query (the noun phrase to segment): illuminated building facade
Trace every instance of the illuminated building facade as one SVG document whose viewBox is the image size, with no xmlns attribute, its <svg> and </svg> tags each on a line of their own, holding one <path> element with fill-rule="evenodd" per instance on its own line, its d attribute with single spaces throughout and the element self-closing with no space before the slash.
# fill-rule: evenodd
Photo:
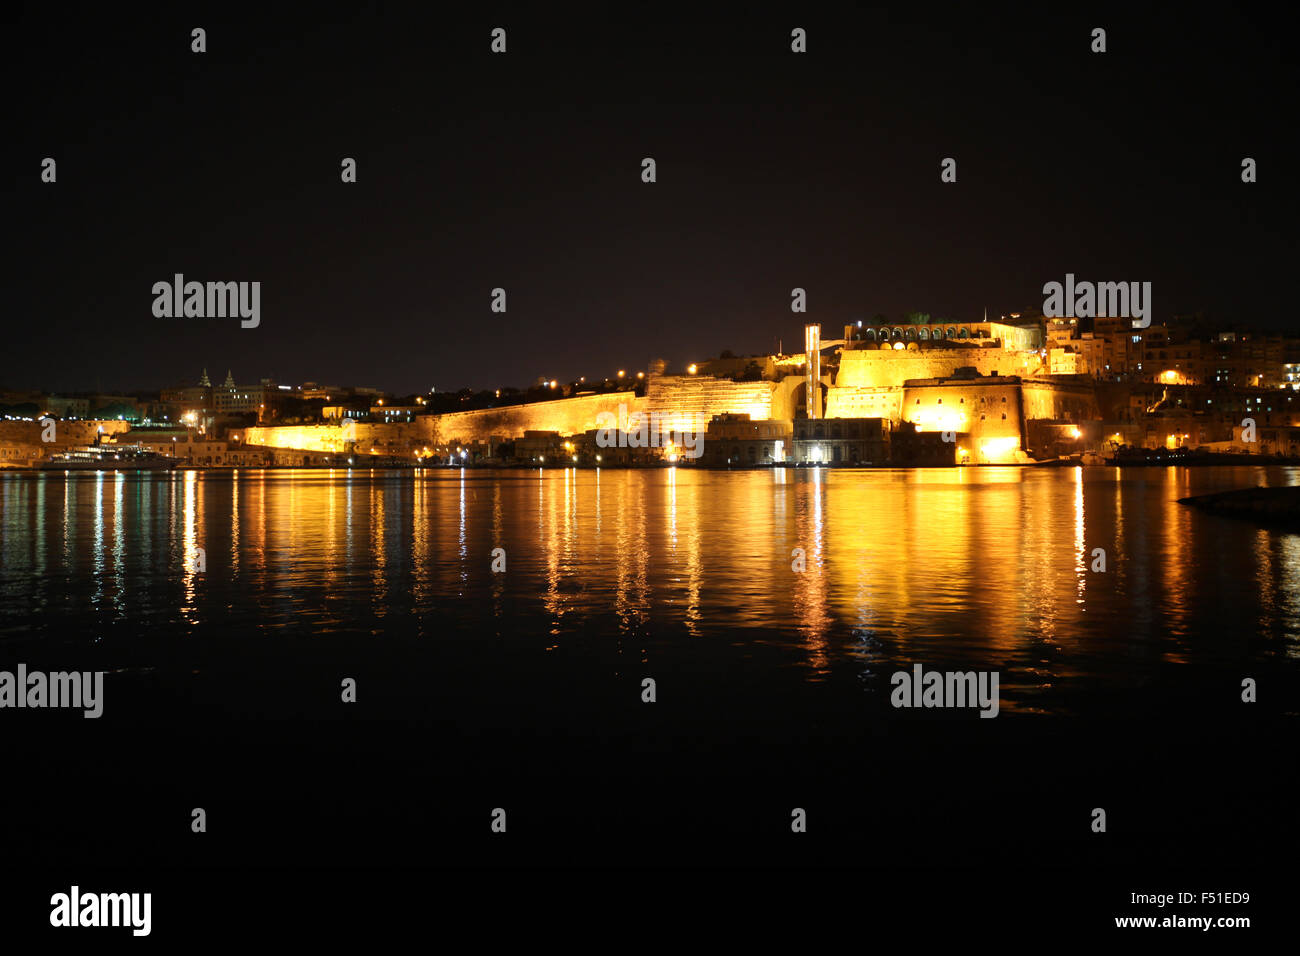
<svg viewBox="0 0 1300 956">
<path fill-rule="evenodd" d="M 793 424 L 793 460 L 799 463 L 812 464 L 877 466 L 887 464 L 890 459 L 891 422 L 886 418 L 828 418 L 824 419 L 796 419 Z"/>
<path fill-rule="evenodd" d="M 707 465 L 761 465 L 782 464 L 790 460 L 792 423 L 787 420 L 753 419 L 747 414 L 727 414 L 715 415 L 708 423 L 702 448 L 701 463 Z"/>
</svg>

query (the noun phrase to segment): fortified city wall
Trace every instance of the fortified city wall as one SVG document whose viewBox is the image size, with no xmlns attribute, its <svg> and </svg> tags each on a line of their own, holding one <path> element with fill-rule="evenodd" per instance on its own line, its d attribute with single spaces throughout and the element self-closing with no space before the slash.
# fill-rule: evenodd
<svg viewBox="0 0 1300 956">
<path fill-rule="evenodd" d="M 352 423 L 323 425 L 250 427 L 238 435 L 249 445 L 327 453 L 346 453 L 352 441 L 355 452 L 402 456 L 462 443 L 487 442 L 489 438 L 519 439 L 528 431 L 556 432 L 564 437 L 601 428 L 600 413 L 632 415 L 639 412 L 657 414 L 662 429 L 704 431 L 715 414 L 748 414 L 754 421 L 793 420 L 803 400 L 803 376 L 790 375 L 782 381 L 741 382 L 701 375 L 651 375 L 644 399 L 629 391 L 591 395 L 491 409 L 422 416 L 409 423 Z M 862 349 L 842 352 L 836 384 L 827 386 L 825 418 L 884 418 L 894 422 L 910 419 L 903 384 L 907 380 L 945 378 L 962 366 L 973 366 L 982 373 L 1020 374 L 1014 366 L 1036 358 L 1033 353 L 1011 352 L 998 348 L 889 351 Z M 1023 391 L 1023 417 L 1077 420 L 1096 416 L 1097 404 L 1092 386 L 1043 379 L 1026 381 Z M 1017 385 L 1016 414 L 1007 416 L 1019 430 L 1022 389 Z M 952 404 L 961 405 L 962 392 L 952 391 Z M 953 381 L 944 388 L 961 390 L 968 385 Z M 986 388 L 975 378 L 968 387 Z"/>
<path fill-rule="evenodd" d="M 337 424 L 290 426 L 260 426 L 231 430 L 230 437 L 232 442 L 239 440 L 245 445 L 337 454 L 347 452 L 351 444 L 360 453 L 405 455 L 429 444 L 428 427 L 418 421 L 410 423 L 377 423 L 349 422 Z"/>
<path fill-rule="evenodd" d="M 552 431 L 564 435 L 576 434 L 600 427 L 596 417 L 605 410 L 617 416 L 620 404 L 627 405 L 629 414 L 638 410 L 640 401 L 631 390 L 489 409 L 421 416 L 408 423 L 383 423 L 349 422 L 339 424 L 292 426 L 256 426 L 236 432 L 246 444 L 317 452 L 340 453 L 347 452 L 352 441 L 358 453 L 403 455 L 458 443 L 486 442 L 489 437 L 521 438 L 527 430 Z"/>
<path fill-rule="evenodd" d="M 603 411 L 617 416 L 620 405 L 626 405 L 629 414 L 641 409 L 641 401 L 631 390 L 621 392 L 597 394 L 498 408 L 433 415 L 417 420 L 417 424 L 426 421 L 429 431 L 425 440 L 431 444 L 485 441 L 490 437 L 519 438 L 528 430 L 557 432 L 562 435 L 573 435 L 601 427 L 596 417 Z"/>
<path fill-rule="evenodd" d="M 896 422 L 900 420 L 903 389 L 899 386 L 872 387 L 862 386 L 836 386 L 828 388 L 825 418 L 829 419 L 844 418 L 881 418 Z"/>
<path fill-rule="evenodd" d="M 856 349 L 843 351 L 840 355 L 839 372 L 835 382 L 837 387 L 853 386 L 874 388 L 901 387 L 905 381 L 951 377 L 960 367 L 974 367 L 982 375 L 1030 375 L 1038 371 L 1042 360 L 1036 353 L 990 347 L 986 348 L 942 348 L 906 350 L 880 349 Z"/>
<path fill-rule="evenodd" d="M 1077 422 L 1094 420 L 1102 417 L 1095 386 L 1090 381 L 1074 382 L 1044 379 L 1026 379 L 1022 384 L 1024 407 L 1026 420 L 1048 419 Z"/>
<path fill-rule="evenodd" d="M 793 417 L 793 385 L 768 381 L 740 382 L 726 379 L 695 375 L 677 376 L 655 375 L 650 377 L 643 410 L 658 416 L 662 427 L 680 431 L 698 430 L 704 432 L 713 416 L 726 413 L 747 414 L 754 420 L 789 419 Z"/>
<path fill-rule="evenodd" d="M 55 421 L 54 442 L 42 442 L 43 425 L 38 421 L 0 421 L 0 467 L 23 467 L 32 465 L 68 448 L 93 444 L 101 429 L 106 438 L 128 431 L 131 427 L 130 423 L 121 420 Z"/>
</svg>

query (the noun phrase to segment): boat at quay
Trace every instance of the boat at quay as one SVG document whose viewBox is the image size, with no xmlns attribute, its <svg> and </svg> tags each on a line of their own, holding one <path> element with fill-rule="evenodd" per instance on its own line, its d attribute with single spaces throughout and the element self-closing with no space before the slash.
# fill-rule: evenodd
<svg viewBox="0 0 1300 956">
<path fill-rule="evenodd" d="M 105 445 L 101 444 L 68 449 L 38 464 L 39 470 L 68 471 L 163 471 L 172 469 L 180 462 L 176 459 L 161 455 L 140 445 Z"/>
</svg>

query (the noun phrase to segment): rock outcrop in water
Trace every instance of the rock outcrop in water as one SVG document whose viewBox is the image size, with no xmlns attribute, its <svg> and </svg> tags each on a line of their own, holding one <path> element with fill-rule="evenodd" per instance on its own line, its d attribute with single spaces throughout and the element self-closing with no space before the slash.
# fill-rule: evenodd
<svg viewBox="0 0 1300 956">
<path fill-rule="evenodd" d="M 1300 486 L 1254 488 L 1196 496 L 1179 499 L 1180 504 L 1188 505 L 1215 514 L 1247 518 L 1278 525 L 1300 526 Z"/>
</svg>

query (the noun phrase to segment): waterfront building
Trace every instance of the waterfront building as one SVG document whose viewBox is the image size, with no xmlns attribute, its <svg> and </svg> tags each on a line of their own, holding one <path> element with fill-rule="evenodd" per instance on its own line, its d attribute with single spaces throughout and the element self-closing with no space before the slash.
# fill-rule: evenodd
<svg viewBox="0 0 1300 956">
<path fill-rule="evenodd" d="M 516 439 L 514 443 L 515 448 L 514 457 L 518 461 L 543 463 L 561 461 L 564 451 L 564 441 L 558 431 L 530 430 L 525 431 L 522 437 Z"/>
<path fill-rule="evenodd" d="M 705 429 L 700 463 L 713 466 L 738 465 L 765 465 L 782 464 L 790 459 L 792 421 L 782 419 L 752 418 L 748 413 L 724 413 L 711 417 Z"/>
<path fill-rule="evenodd" d="M 793 423 L 793 461 L 802 464 L 813 464 L 879 466 L 889 463 L 891 424 L 887 418 L 865 418 L 796 419 Z"/>
<path fill-rule="evenodd" d="M 912 425 L 895 429 L 890 436 L 890 464 L 900 467 L 950 466 L 960 463 L 959 451 L 968 450 L 968 445 L 963 444 L 967 436 L 957 435 L 950 441 L 943 433 L 918 431 Z"/>
</svg>

